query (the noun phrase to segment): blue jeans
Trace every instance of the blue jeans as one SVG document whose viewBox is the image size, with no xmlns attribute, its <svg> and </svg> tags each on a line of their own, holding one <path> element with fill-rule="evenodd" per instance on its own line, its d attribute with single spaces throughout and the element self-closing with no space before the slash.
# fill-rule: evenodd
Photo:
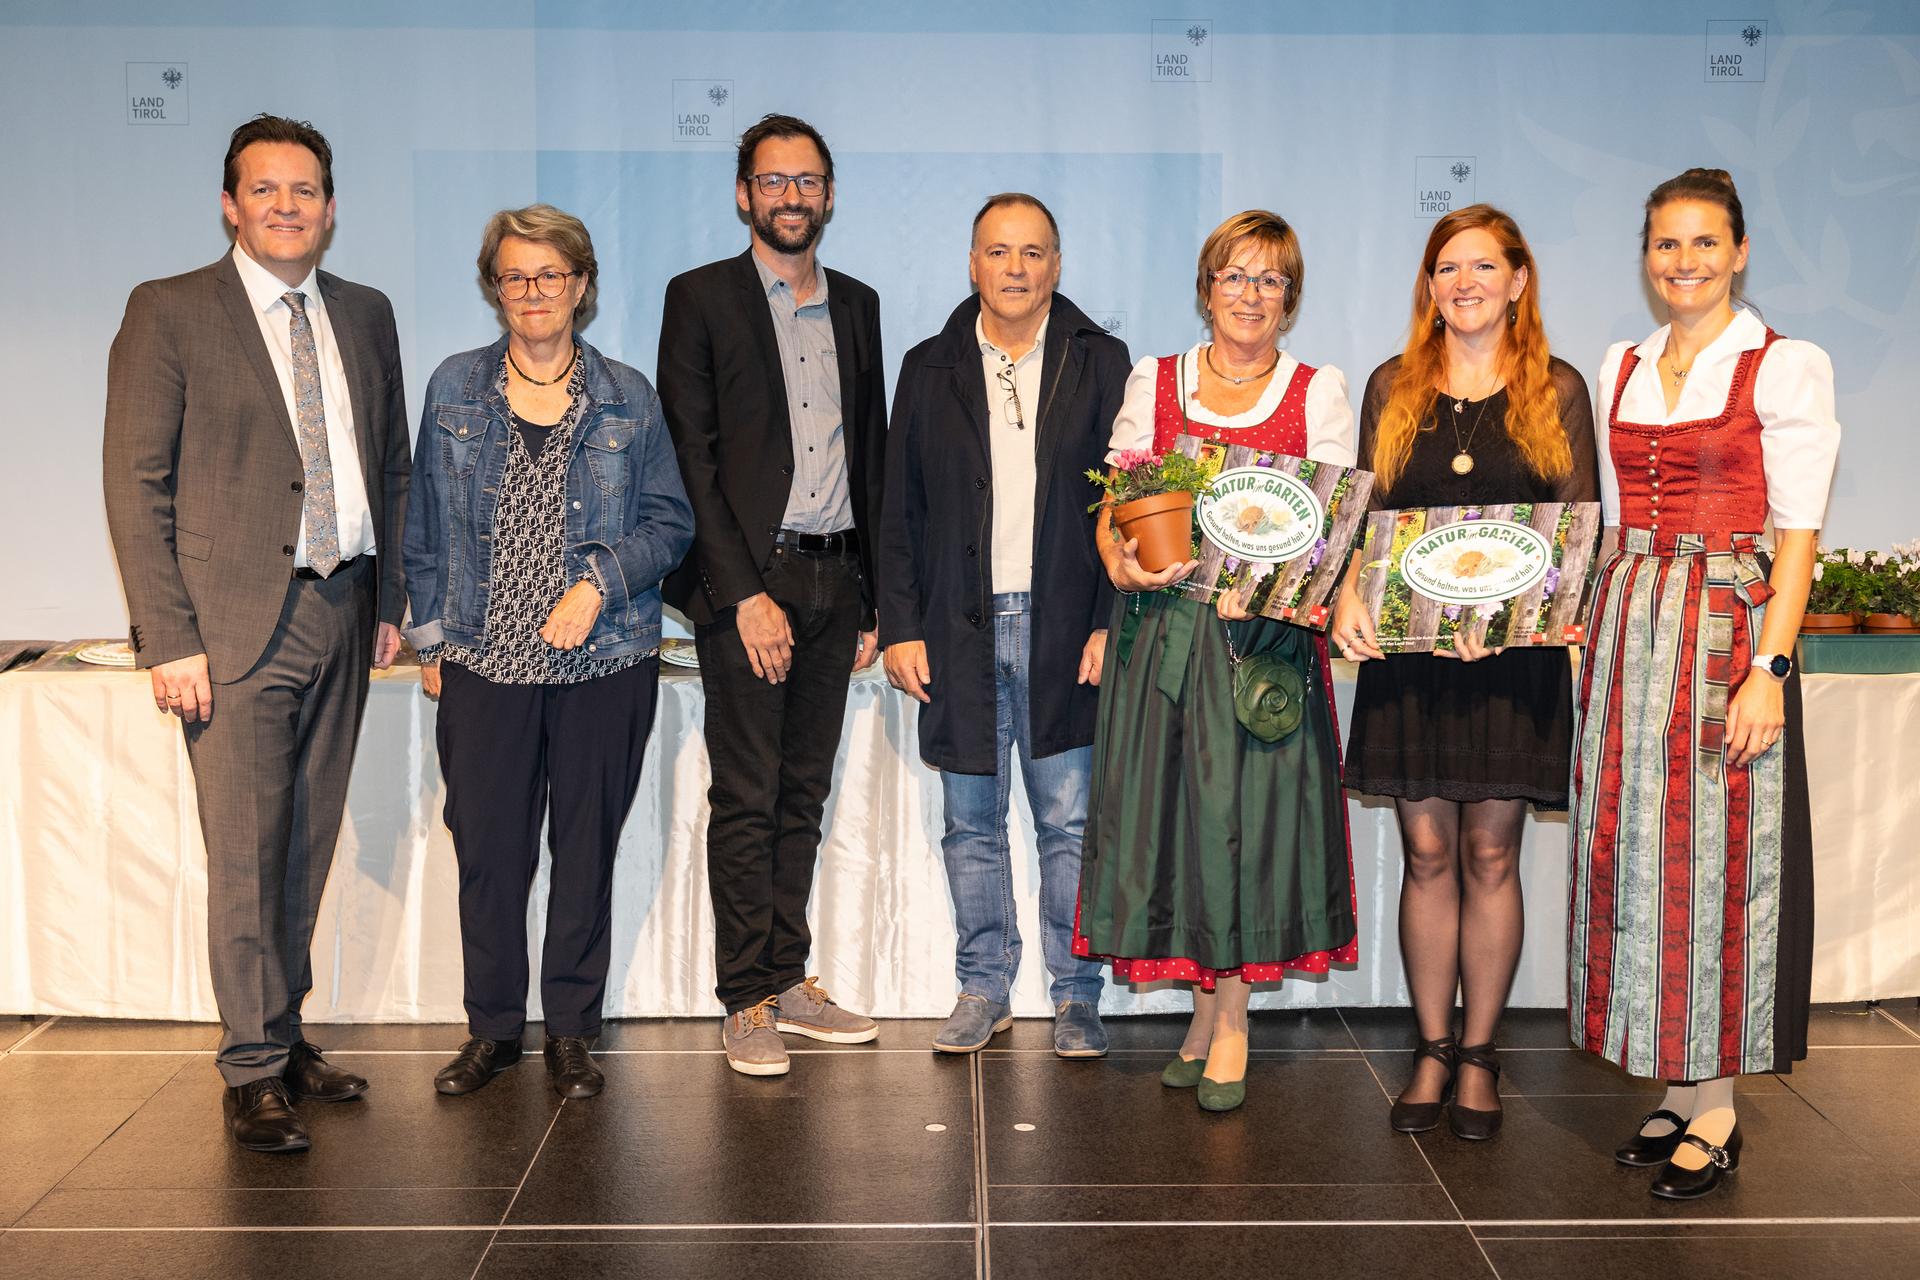
<svg viewBox="0 0 1920 1280">
<path fill-rule="evenodd" d="M 1036 829 L 1044 958 L 1051 977 L 1050 999 L 1097 1002 L 1102 984 L 1100 964 L 1072 956 L 1071 943 L 1090 781 L 1091 747 L 1082 747 L 1036 760 L 1031 757 L 1028 676 L 1031 630 L 1027 592 L 994 595 L 997 769 L 991 776 L 941 772 L 946 820 L 942 849 L 955 911 L 957 932 L 956 969 L 962 992 L 1008 1003 L 1023 948 L 1017 925 L 1007 821 L 1012 784 L 1011 757 L 1015 744 Z"/>
</svg>

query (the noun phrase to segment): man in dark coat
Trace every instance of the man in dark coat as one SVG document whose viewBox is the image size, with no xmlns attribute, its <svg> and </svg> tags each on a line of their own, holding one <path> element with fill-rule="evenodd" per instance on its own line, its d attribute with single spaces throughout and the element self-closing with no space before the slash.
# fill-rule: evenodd
<svg viewBox="0 0 1920 1280">
<path fill-rule="evenodd" d="M 1020 957 L 1007 826 L 1014 749 L 1034 817 L 1039 853 L 1043 947 L 1055 1009 L 1054 1046 L 1062 1057 L 1101 1057 L 1108 1041 L 1098 1017 L 1100 966 L 1070 954 L 1098 687 L 1113 594 L 1093 544 L 1094 521 L 1086 508 L 1099 494 L 1084 472 L 1101 467 L 1129 371 L 1127 348 L 1055 291 L 1061 264 L 1057 224 L 1042 202 L 1028 194 L 1008 193 L 990 198 L 975 219 L 969 262 L 976 293 L 956 308 L 942 332 L 911 349 L 902 365 L 890 424 L 880 550 L 880 640 L 889 681 L 921 702 L 921 754 L 942 776 L 945 822 L 942 844 L 956 914 L 958 1002 L 933 1043 L 942 1052 L 975 1052 L 1011 1023 L 1010 997 Z"/>
</svg>

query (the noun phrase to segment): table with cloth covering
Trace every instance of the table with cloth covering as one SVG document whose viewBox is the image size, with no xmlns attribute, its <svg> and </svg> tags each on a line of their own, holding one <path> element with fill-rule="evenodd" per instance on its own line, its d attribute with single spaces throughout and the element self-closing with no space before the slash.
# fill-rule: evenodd
<svg viewBox="0 0 1920 1280">
<path fill-rule="evenodd" d="M 215 1020 L 207 968 L 204 864 L 191 773 L 178 726 L 154 709 L 147 674 L 48 661 L 0 675 L 0 1013 Z M 336 862 L 316 930 L 310 1021 L 463 1021 L 454 856 L 440 813 L 445 796 L 434 744 L 434 705 L 421 697 L 415 668 L 374 675 Z M 938 845 L 941 824 L 938 777 L 917 759 L 915 703 L 876 678 L 853 681 L 812 906 L 816 971 L 843 1004 L 882 1016 L 944 1016 L 954 994 L 952 917 Z M 1910 852 L 1920 816 L 1920 675 L 1812 675 L 1804 678 L 1817 881 L 1815 1002 L 1920 995 L 1920 862 Z M 704 702 L 698 677 L 669 668 L 662 677 L 657 724 L 616 867 L 609 1017 L 717 1015 L 704 846 L 708 768 L 701 733 Z M 1360 925 L 1358 965 L 1256 993 L 1255 1006 L 1406 1004 L 1395 919 L 1402 861 L 1390 803 L 1349 796 Z M 1534 817 L 1527 822 L 1522 863 L 1529 926 L 1511 1003 L 1517 1007 L 1556 1007 L 1564 1001 L 1567 828 L 1563 817 Z M 1036 861 L 1018 788 L 1013 833 L 1024 957 L 1013 1003 L 1018 1014 L 1049 1013 L 1035 904 Z M 1184 989 L 1107 990 L 1101 1008 L 1110 1013 L 1186 1010 Z M 544 866 L 534 892 L 530 944 L 537 969 L 545 895 Z M 1354 669 L 1334 664 L 1343 735 Z"/>
</svg>

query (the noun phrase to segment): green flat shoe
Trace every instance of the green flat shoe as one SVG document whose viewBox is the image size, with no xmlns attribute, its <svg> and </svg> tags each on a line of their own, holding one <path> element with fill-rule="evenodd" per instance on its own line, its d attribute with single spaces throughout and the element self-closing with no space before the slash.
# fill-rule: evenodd
<svg viewBox="0 0 1920 1280">
<path fill-rule="evenodd" d="M 1239 1108 L 1245 1100 L 1246 1088 L 1244 1079 L 1224 1083 L 1216 1082 L 1202 1076 L 1196 1087 L 1197 1100 L 1201 1109 L 1213 1112 L 1226 1112 Z"/>
<path fill-rule="evenodd" d="M 1165 1087 L 1183 1089 L 1196 1087 L 1202 1078 L 1205 1067 L 1205 1059 L 1190 1060 L 1177 1055 L 1174 1059 L 1166 1065 L 1161 1075 L 1161 1082 Z"/>
</svg>

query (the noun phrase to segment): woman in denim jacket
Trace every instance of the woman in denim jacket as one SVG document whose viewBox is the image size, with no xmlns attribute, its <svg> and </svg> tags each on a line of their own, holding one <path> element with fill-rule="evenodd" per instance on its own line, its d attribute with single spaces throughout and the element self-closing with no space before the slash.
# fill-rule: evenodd
<svg viewBox="0 0 1920 1280">
<path fill-rule="evenodd" d="M 423 690 L 440 701 L 437 740 L 458 867 L 469 1039 L 435 1081 L 442 1094 L 471 1093 L 520 1058 L 528 979 L 526 913 L 547 811 L 552 860 L 541 982 L 548 1075 L 563 1098 L 592 1097 L 604 1084 L 588 1048 L 598 1034 L 610 952 L 611 877 L 620 830 L 635 793 L 655 709 L 661 610 L 659 584 L 691 545 L 692 519 L 656 394 L 643 376 L 579 340 L 574 330 L 592 306 L 598 269 L 589 234 L 577 219 L 548 205 L 499 212 L 488 222 L 478 260 L 483 290 L 502 315 L 508 332 L 492 345 L 446 358 L 430 380 L 418 436 L 404 550 L 412 624 L 407 634 L 421 652 Z"/>
</svg>

